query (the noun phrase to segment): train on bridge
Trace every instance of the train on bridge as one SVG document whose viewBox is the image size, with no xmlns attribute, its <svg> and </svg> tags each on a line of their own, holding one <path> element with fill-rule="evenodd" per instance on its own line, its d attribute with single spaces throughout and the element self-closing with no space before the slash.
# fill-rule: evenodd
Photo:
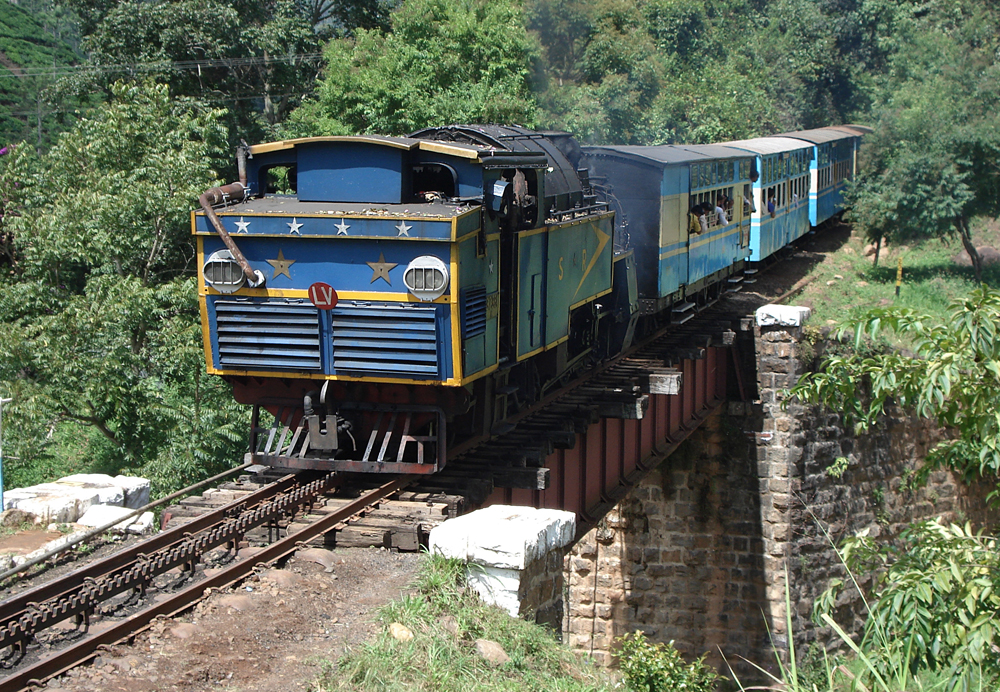
<svg viewBox="0 0 1000 692">
<path fill-rule="evenodd" d="M 582 146 L 569 134 L 503 126 L 458 125 L 423 129 L 404 137 L 372 136 L 311 137 L 239 148 L 239 182 L 206 191 L 191 219 L 199 260 L 199 295 L 207 370 L 231 382 L 236 400 L 254 406 L 249 460 L 275 467 L 370 473 L 432 474 L 444 466 L 451 449 L 509 431 L 510 419 L 585 371 L 627 350 L 636 339 L 690 319 L 701 307 L 750 280 L 757 264 L 841 211 L 845 185 L 857 172 L 859 144 L 868 127 L 838 126 L 710 145 Z"/>
</svg>

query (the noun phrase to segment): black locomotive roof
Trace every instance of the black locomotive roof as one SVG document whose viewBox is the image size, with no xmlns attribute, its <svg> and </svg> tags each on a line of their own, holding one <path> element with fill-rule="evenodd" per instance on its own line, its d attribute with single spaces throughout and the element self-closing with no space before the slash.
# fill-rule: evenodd
<svg viewBox="0 0 1000 692">
<path fill-rule="evenodd" d="M 582 192 L 582 186 L 574 166 L 552 140 L 544 134 L 518 126 L 488 125 L 450 125 L 439 127 L 425 128 L 409 134 L 409 138 L 473 145 L 487 149 L 537 155 L 544 155 L 548 162 L 549 171 L 546 176 L 546 196 Z"/>
</svg>

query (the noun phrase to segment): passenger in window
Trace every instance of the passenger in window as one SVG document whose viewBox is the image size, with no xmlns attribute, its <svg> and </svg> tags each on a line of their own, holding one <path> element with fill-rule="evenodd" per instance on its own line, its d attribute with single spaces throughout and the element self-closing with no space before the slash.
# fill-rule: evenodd
<svg viewBox="0 0 1000 692">
<path fill-rule="evenodd" d="M 696 235 L 702 233 L 701 225 L 699 221 L 700 205 L 696 204 L 691 206 L 689 213 L 689 235 Z"/>
<path fill-rule="evenodd" d="M 725 226 L 729 223 L 724 207 L 725 203 L 725 197 L 723 193 L 717 200 L 714 212 L 720 225 Z"/>
<path fill-rule="evenodd" d="M 747 216 L 755 212 L 755 210 L 751 198 L 745 195 L 742 198 L 743 200 L 744 216 Z"/>
<path fill-rule="evenodd" d="M 776 217 L 776 209 L 775 198 L 773 193 L 769 193 L 767 203 L 767 209 L 772 219 Z"/>
<path fill-rule="evenodd" d="M 709 210 L 709 206 L 706 202 L 700 206 L 698 219 L 702 233 L 709 231 L 709 224 L 707 216 Z"/>
</svg>

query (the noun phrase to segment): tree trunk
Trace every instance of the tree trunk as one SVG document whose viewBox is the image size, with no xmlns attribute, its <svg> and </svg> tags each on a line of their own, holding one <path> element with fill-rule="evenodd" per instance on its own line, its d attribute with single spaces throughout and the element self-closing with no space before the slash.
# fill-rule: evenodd
<svg viewBox="0 0 1000 692">
<path fill-rule="evenodd" d="M 877 268 L 879 260 L 881 247 L 882 243 L 882 237 L 880 234 L 876 240 L 874 260 L 873 264 L 873 268 Z"/>
<path fill-rule="evenodd" d="M 972 242 L 971 231 L 966 217 L 962 216 L 955 219 L 955 224 L 960 236 L 964 247 L 971 260 L 974 271 L 976 282 L 982 284 L 982 259 L 978 251 Z"/>
</svg>

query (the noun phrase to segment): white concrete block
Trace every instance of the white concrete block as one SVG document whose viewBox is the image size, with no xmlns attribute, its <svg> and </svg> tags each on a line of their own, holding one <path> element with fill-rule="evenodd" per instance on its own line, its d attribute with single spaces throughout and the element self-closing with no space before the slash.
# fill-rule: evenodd
<svg viewBox="0 0 1000 692">
<path fill-rule="evenodd" d="M 758 326 L 780 326 L 801 327 L 812 313 L 808 307 L 769 304 L 758 308 L 756 312 L 756 319 Z"/>
<path fill-rule="evenodd" d="M 474 565 L 468 569 L 468 583 L 477 591 L 484 602 L 494 604 L 499 606 L 515 617 L 519 614 L 520 606 L 519 591 L 521 570 L 507 569 L 478 565 Z"/>
<path fill-rule="evenodd" d="M 37 523 L 47 525 L 51 523 L 73 523 L 88 509 L 99 502 L 100 494 L 95 488 L 76 487 L 50 483 L 23 488 L 4 492 L 4 509 L 17 508 L 35 515 Z"/>
<path fill-rule="evenodd" d="M 124 506 L 133 509 L 137 509 L 149 503 L 150 493 L 150 481 L 146 478 L 118 475 L 112 480 L 123 489 L 125 495 Z"/>
<path fill-rule="evenodd" d="M 552 550 L 570 545 L 575 535 L 575 514 L 571 512 L 500 505 L 493 506 L 447 521 L 432 530 L 430 537 L 430 551 L 481 565 L 503 569 L 520 570 Z"/>
<path fill-rule="evenodd" d="M 111 476 L 104 474 L 74 474 L 55 481 L 56 484 L 77 488 L 93 489 L 99 493 L 99 504 L 122 506 L 125 498 L 125 491 Z"/>
<path fill-rule="evenodd" d="M 135 517 L 125 519 L 124 517 L 134 511 L 125 507 L 106 505 L 95 505 L 88 509 L 86 513 L 78 519 L 76 523 L 91 528 L 102 526 L 118 519 L 123 519 L 123 521 L 113 527 L 116 530 L 120 530 L 124 531 L 129 525 L 135 521 Z"/>
<path fill-rule="evenodd" d="M 131 524 L 126 528 L 127 532 L 142 535 L 148 533 L 152 533 L 154 529 L 154 512 L 144 512 Z"/>
</svg>

